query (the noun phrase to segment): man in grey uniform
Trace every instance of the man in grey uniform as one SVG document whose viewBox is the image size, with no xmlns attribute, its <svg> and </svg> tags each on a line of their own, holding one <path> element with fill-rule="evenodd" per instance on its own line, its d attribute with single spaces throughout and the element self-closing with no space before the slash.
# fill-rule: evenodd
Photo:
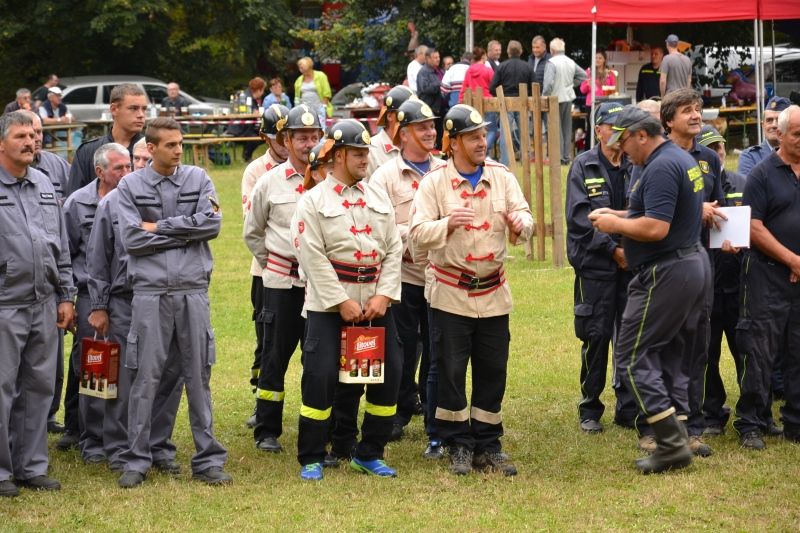
<svg viewBox="0 0 800 533">
<path fill-rule="evenodd" d="M 147 145 L 153 157 L 150 166 L 129 175 L 119 185 L 119 224 L 122 243 L 129 256 L 128 274 L 133 290 L 131 329 L 127 339 L 125 367 L 138 370 L 130 391 L 128 418 L 128 446 L 121 456 L 125 471 L 118 484 L 125 489 L 141 485 L 153 461 L 150 444 L 153 403 L 165 372 L 179 371 L 185 381 L 190 421 L 196 452 L 192 460 L 193 478 L 213 485 L 229 483 L 233 480 L 223 469 L 228 453 L 213 436 L 210 383 L 211 367 L 216 360 L 214 335 L 210 322 L 208 288 L 213 262 L 208 242 L 220 233 L 221 220 L 214 187 L 208 174 L 198 167 L 180 165 L 182 154 L 182 136 L 179 125 L 174 119 L 160 118 L 151 122 L 146 131 Z"/>
<path fill-rule="evenodd" d="M 0 496 L 17 496 L 19 485 L 39 490 L 59 490 L 61 484 L 48 476 L 47 417 L 52 400 L 58 344 L 58 328 L 64 329 L 72 324 L 74 313 L 72 300 L 74 293 L 65 226 L 55 191 L 45 175 L 29 167 L 34 157 L 35 135 L 31 118 L 15 111 L 0 118 L 0 267 L 4 287 L 0 294 L 0 381 Z"/>
<path fill-rule="evenodd" d="M 127 276 L 128 256 L 123 247 L 120 239 L 118 214 L 119 198 L 118 192 L 115 188 L 99 201 L 86 252 L 86 267 L 88 274 L 88 290 L 92 309 L 88 321 L 98 334 L 120 343 L 120 360 L 124 360 L 125 347 L 131 321 L 132 288 Z M 151 450 L 154 466 L 159 470 L 172 474 L 178 474 L 181 466 L 175 461 L 176 447 L 170 439 L 183 388 L 183 382 L 178 372 L 171 372 L 170 379 L 162 378 L 162 386 L 156 397 L 153 413 L 153 429 L 151 433 Z M 103 449 L 111 470 L 121 472 L 123 468 L 119 456 L 127 447 L 128 400 L 131 383 L 136 374 L 121 365 L 117 387 L 118 398 L 105 400 L 102 422 L 102 435 Z M 100 148 L 97 153 L 112 145 L 108 144 Z"/>
<path fill-rule="evenodd" d="M 98 204 L 101 198 L 116 187 L 119 182 L 132 169 L 128 150 L 116 143 L 109 143 L 99 148 L 94 154 L 94 160 L 96 179 L 73 193 L 64 203 L 64 216 L 67 230 L 75 284 L 78 290 L 78 297 L 76 302 L 77 330 L 73 337 L 73 343 L 70 358 L 70 369 L 74 374 L 75 380 L 79 378 L 82 348 L 81 344 L 82 338 L 92 336 L 93 330 L 88 321 L 91 308 L 88 290 L 88 276 L 86 254 L 88 242 Z M 102 435 L 104 400 L 86 395 L 79 395 L 79 446 L 83 460 L 88 464 L 98 464 L 106 461 L 103 450 Z"/>
</svg>

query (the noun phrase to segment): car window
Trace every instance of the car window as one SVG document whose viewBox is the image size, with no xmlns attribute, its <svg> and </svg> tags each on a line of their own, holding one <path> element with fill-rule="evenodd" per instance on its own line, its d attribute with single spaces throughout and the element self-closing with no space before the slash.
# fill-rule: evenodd
<svg viewBox="0 0 800 533">
<path fill-rule="evenodd" d="M 104 85 L 103 88 L 103 104 L 110 104 L 110 96 L 112 89 L 116 86 L 114 85 Z"/>
<path fill-rule="evenodd" d="M 782 62 L 776 64 L 777 81 L 780 83 L 793 82 L 800 80 L 800 59 L 797 60 Z"/>
<path fill-rule="evenodd" d="M 97 91 L 97 86 L 86 86 L 77 88 L 64 95 L 63 102 L 68 105 L 87 104 L 95 104 Z"/>
<path fill-rule="evenodd" d="M 144 89 L 147 94 L 149 101 L 153 104 L 160 104 L 164 98 L 166 98 L 168 95 L 166 88 L 162 86 L 149 84 L 144 84 Z"/>
</svg>

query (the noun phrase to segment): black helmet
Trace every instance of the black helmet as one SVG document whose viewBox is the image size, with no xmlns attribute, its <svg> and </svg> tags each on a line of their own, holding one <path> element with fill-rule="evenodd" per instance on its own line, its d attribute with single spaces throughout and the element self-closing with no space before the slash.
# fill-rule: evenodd
<svg viewBox="0 0 800 533">
<path fill-rule="evenodd" d="M 259 133 L 263 135 L 275 136 L 282 130 L 286 123 L 289 112 L 290 112 L 288 108 L 280 104 L 273 104 L 266 109 L 265 109 L 263 114 Z"/>
<path fill-rule="evenodd" d="M 397 111 L 398 126 L 393 139 L 394 145 L 399 145 L 399 133 L 400 129 L 410 124 L 428 121 L 438 118 L 427 104 L 415 97 L 413 97 L 402 103 Z"/>
<path fill-rule="evenodd" d="M 398 85 L 389 90 L 384 97 L 383 105 L 378 118 L 377 123 L 378 126 L 386 126 L 386 115 L 390 112 L 398 110 L 401 105 L 411 97 L 416 95 L 408 86 Z"/>
<path fill-rule="evenodd" d="M 491 123 L 485 121 L 479 112 L 472 107 L 465 104 L 458 104 L 450 109 L 444 117 L 444 133 L 442 143 L 443 151 L 448 153 L 451 139 L 461 134 L 476 130 L 487 126 Z"/>
<path fill-rule="evenodd" d="M 308 156 L 308 160 L 309 166 L 312 170 L 316 170 L 325 162 L 325 158 L 320 155 L 326 141 L 322 140 L 316 145 L 312 149 Z"/>
<path fill-rule="evenodd" d="M 320 124 L 319 115 L 312 108 L 305 104 L 301 104 L 289 110 L 287 122 L 283 129 L 289 130 L 296 129 L 322 129 Z"/>
<path fill-rule="evenodd" d="M 362 148 L 371 148 L 371 138 L 369 133 L 361 122 L 354 119 L 346 119 L 336 122 L 329 130 L 327 136 L 327 141 L 332 149 L 343 146 Z M 332 145 L 329 141 L 333 141 Z"/>
</svg>

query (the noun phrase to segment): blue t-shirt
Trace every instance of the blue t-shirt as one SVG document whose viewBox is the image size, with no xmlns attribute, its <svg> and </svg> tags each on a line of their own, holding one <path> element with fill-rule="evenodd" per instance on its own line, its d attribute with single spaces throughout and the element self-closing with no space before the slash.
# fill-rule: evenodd
<svg viewBox="0 0 800 533">
<path fill-rule="evenodd" d="M 413 162 L 408 160 L 404 158 L 404 162 L 411 168 L 418 172 L 421 176 L 427 173 L 430 169 L 431 161 L 426 159 L 426 160 L 422 162 Z"/>
<path fill-rule="evenodd" d="M 483 170 L 483 166 L 479 166 L 475 172 L 467 174 L 459 171 L 460 175 L 469 181 L 473 189 L 475 189 L 482 176 Z"/>
<path fill-rule="evenodd" d="M 626 237 L 623 244 L 628 264 L 633 269 L 657 260 L 665 254 L 698 243 L 701 229 L 704 192 L 703 173 L 691 155 L 670 141 L 666 141 L 652 152 L 638 174 L 630 189 L 628 218 L 638 218 L 644 216 L 671 223 L 667 236 L 660 241 L 648 242 L 637 241 Z"/>
<path fill-rule="evenodd" d="M 800 183 L 789 165 L 782 160 L 775 151 L 751 170 L 745 184 L 743 204 L 751 206 L 751 219 L 762 221 L 766 229 L 774 236 L 776 240 L 795 254 L 800 253 L 800 234 L 797 229 L 800 224 Z"/>
</svg>

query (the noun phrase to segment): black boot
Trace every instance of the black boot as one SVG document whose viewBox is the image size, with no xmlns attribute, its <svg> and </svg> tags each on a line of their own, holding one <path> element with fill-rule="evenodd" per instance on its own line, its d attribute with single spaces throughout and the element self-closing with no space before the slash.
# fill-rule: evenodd
<svg viewBox="0 0 800 533">
<path fill-rule="evenodd" d="M 636 460 L 636 468 L 644 474 L 658 473 L 673 469 L 685 468 L 691 464 L 693 455 L 688 446 L 687 434 L 674 414 L 674 409 L 671 409 L 667 417 L 652 421 L 660 415 L 647 419 L 654 431 L 657 445 L 656 450 L 652 455 Z"/>
</svg>

